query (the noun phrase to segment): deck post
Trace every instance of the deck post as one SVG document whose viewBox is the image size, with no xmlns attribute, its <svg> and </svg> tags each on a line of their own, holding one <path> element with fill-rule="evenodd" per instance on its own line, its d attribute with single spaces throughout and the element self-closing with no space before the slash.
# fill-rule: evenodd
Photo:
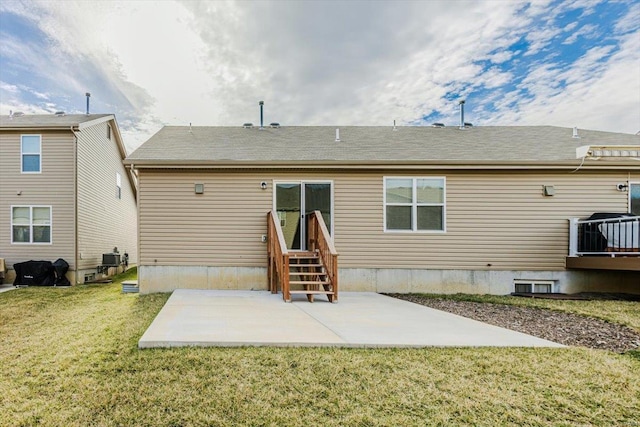
<svg viewBox="0 0 640 427">
<path fill-rule="evenodd" d="M 573 257 L 578 256 L 578 224 L 579 218 L 569 218 L 569 252 L 568 256 Z"/>
</svg>

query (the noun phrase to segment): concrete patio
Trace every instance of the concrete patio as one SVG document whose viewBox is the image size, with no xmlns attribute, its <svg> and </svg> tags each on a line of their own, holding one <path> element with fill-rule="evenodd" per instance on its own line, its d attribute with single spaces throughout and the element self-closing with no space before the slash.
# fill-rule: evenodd
<svg viewBox="0 0 640 427">
<path fill-rule="evenodd" d="M 556 343 L 412 303 L 374 293 L 342 292 L 338 303 L 332 304 L 321 298 L 310 304 L 304 296 L 298 295 L 291 304 L 283 302 L 282 295 L 262 291 L 180 290 L 175 291 L 139 341 L 139 348 L 191 346 L 324 346 L 347 347 L 426 347 L 435 346 L 476 347 L 485 346 L 508 347 L 563 347 Z"/>
</svg>

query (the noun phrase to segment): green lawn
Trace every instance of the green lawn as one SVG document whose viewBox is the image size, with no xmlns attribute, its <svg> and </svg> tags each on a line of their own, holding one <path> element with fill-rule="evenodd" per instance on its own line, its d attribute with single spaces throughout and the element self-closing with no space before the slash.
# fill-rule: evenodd
<svg viewBox="0 0 640 427">
<path fill-rule="evenodd" d="M 557 349 L 424 349 L 196 348 L 137 350 L 137 341 L 169 296 L 165 294 L 142 296 L 121 293 L 119 283 L 68 288 L 26 288 L 0 294 L 0 426 L 44 425 L 49 426 L 232 426 L 333 425 L 337 426 L 512 425 L 526 426 L 549 425 L 640 426 L 640 354 L 631 353 L 623 355 L 581 348 Z M 630 307 L 628 315 L 638 323 L 639 311 Z M 618 311 L 616 302 L 605 310 Z"/>
</svg>

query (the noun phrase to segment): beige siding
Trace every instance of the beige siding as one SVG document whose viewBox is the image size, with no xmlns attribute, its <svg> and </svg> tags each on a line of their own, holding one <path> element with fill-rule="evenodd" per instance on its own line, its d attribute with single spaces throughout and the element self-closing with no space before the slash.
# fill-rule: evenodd
<svg viewBox="0 0 640 427">
<path fill-rule="evenodd" d="M 140 173 L 140 265 L 163 266 L 266 267 L 266 246 L 259 240 L 266 231 L 266 212 L 272 208 L 273 182 L 283 180 L 331 180 L 334 184 L 335 245 L 340 254 L 340 266 L 347 268 L 391 268 L 497 270 L 563 270 L 568 243 L 568 218 L 585 216 L 598 211 L 627 212 L 627 194 L 616 190 L 615 183 L 628 181 L 629 174 L 621 172 L 604 173 L 580 172 L 524 173 L 516 171 L 508 173 L 467 173 L 456 171 L 299 172 L 157 171 L 142 169 Z M 383 233 L 383 176 L 445 176 L 447 186 L 447 229 L 445 233 Z M 554 185 L 555 197 L 542 196 L 542 185 Z M 201 195 L 194 194 L 194 183 L 205 183 L 205 192 Z M 261 180 L 270 183 L 267 190 L 260 190 Z"/>
<path fill-rule="evenodd" d="M 45 132 L 32 131 L 24 132 L 3 130 L 0 134 L 0 257 L 6 258 L 9 268 L 15 263 L 30 260 L 45 260 L 54 261 L 58 258 L 63 258 L 69 263 L 71 269 L 75 269 L 74 244 L 74 140 L 71 131 Z M 11 205 L 43 205 L 52 207 L 52 244 L 11 244 Z M 41 134 L 41 174 L 21 174 L 21 134 Z"/>
<path fill-rule="evenodd" d="M 127 252 L 130 256 L 130 263 L 137 263 L 137 217 L 135 197 L 115 141 L 116 133 L 111 133 L 111 141 L 107 137 L 107 123 L 101 123 L 78 132 L 78 256 L 79 269 L 92 269 L 102 263 L 102 254 L 111 252 L 115 246 L 122 253 Z M 121 174 L 121 199 L 116 198 L 116 172 Z"/>
</svg>

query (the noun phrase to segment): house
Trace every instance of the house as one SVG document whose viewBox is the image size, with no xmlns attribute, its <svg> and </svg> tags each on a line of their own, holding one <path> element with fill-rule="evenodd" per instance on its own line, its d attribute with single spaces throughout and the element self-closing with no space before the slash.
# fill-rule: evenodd
<svg viewBox="0 0 640 427">
<path fill-rule="evenodd" d="M 68 114 L 33 115 L 18 113 L 0 117 L 0 258 L 4 258 L 10 270 L 13 264 L 29 260 L 53 261 L 61 257 L 70 264 L 67 276 L 72 283 L 81 283 L 97 277 L 97 267 L 103 265 L 102 255 L 118 248 L 120 255 L 129 254 L 129 263 L 137 263 L 137 226 L 136 193 L 134 178 L 122 163 L 126 153 L 115 117 L 110 114 Z M 13 279 L 11 269 L 7 281 Z"/>
<path fill-rule="evenodd" d="M 272 269 L 271 235 L 266 216 L 270 211 L 279 225 L 283 243 L 292 254 L 308 248 L 306 221 L 313 210 L 320 212 L 339 257 L 338 275 L 341 290 L 354 291 L 506 294 L 525 287 L 565 293 L 594 290 L 640 292 L 640 257 L 622 270 L 567 269 L 571 218 L 585 218 L 595 212 L 626 212 L 639 210 L 640 163 L 637 150 L 613 158 L 577 157 L 580 147 L 616 145 L 640 149 L 640 136 L 546 126 L 518 127 L 311 127 L 249 126 L 239 127 L 164 127 L 124 160 L 139 176 L 139 280 L 141 293 L 168 291 L 178 288 L 219 289 L 275 289 L 267 278 Z M 621 182 L 632 191 L 620 191 Z"/>
</svg>

